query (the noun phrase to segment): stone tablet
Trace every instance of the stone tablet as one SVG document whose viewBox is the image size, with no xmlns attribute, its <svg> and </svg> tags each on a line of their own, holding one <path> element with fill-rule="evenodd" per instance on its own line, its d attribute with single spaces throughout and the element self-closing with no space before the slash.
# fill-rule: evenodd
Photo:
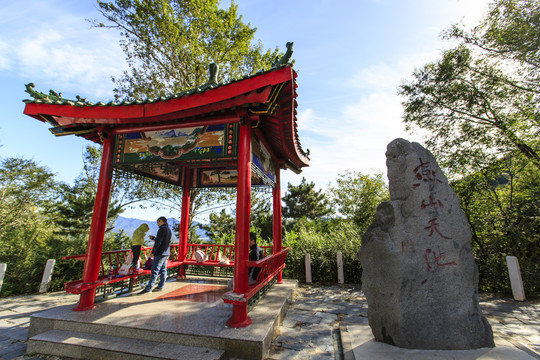
<svg viewBox="0 0 540 360">
<path fill-rule="evenodd" d="M 403 139 L 396 139 L 388 145 L 386 154 L 391 201 L 380 203 L 374 221 L 363 236 L 359 257 L 363 268 L 362 287 L 367 299 L 369 324 L 376 340 L 403 348 L 448 350 L 471 349 L 494 346 L 492 330 L 482 313 L 478 301 L 478 272 L 471 249 L 471 234 L 466 217 L 461 209 L 459 200 L 430 152 L 417 143 L 411 143 Z"/>
</svg>

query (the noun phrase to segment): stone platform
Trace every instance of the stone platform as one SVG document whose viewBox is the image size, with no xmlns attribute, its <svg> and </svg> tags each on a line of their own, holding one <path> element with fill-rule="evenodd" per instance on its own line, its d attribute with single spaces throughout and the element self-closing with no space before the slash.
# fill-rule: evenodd
<svg viewBox="0 0 540 360">
<path fill-rule="evenodd" d="M 346 360 L 361 359 L 398 359 L 433 358 L 434 354 L 429 351 L 421 351 L 396 348 L 386 344 L 375 343 L 369 329 L 367 315 L 367 302 L 358 285 L 299 285 L 279 330 L 278 336 L 274 339 L 268 359 L 282 360 L 301 359 L 342 359 Z M 540 359 L 540 300 L 536 299 L 523 302 L 515 301 L 509 298 L 481 295 L 480 304 L 494 331 L 497 348 L 491 349 L 437 353 L 439 359 L 458 359 L 462 360 L 483 359 Z M 0 299 L 0 360 L 73 360 L 71 356 L 63 357 L 27 352 L 27 339 L 30 316 L 44 310 L 66 305 L 73 307 L 78 300 L 78 296 L 61 292 L 44 294 L 19 296 Z M 80 341 L 74 335 L 70 341 Z M 192 356 L 189 360 L 198 360 L 197 356 Z M 212 358 L 204 356 L 200 359 Z"/>
<path fill-rule="evenodd" d="M 271 342 L 286 312 L 287 304 L 297 286 L 297 281 L 286 280 L 283 284 L 276 284 L 248 314 L 254 323 L 246 328 L 230 328 L 225 324 L 232 314 L 232 305 L 223 303 L 220 296 L 226 289 L 226 285 L 206 284 L 179 281 L 167 282 L 163 291 L 139 295 L 135 293 L 101 302 L 96 309 L 82 312 L 73 311 L 75 304 L 60 306 L 32 315 L 28 332 L 27 353 L 49 354 L 64 357 L 92 359 L 147 359 L 151 358 L 174 359 L 225 359 L 229 358 L 252 359 L 262 359 L 268 354 Z"/>
<path fill-rule="evenodd" d="M 355 359 L 388 360 L 405 360 L 409 359 L 422 360 L 430 360 L 434 359 L 443 360 L 505 360 L 535 360 L 534 354 L 530 354 L 518 348 L 511 343 L 500 336 L 494 336 L 495 348 L 484 348 L 469 350 L 426 350 L 406 349 L 400 348 L 383 343 L 375 341 L 371 329 L 368 325 L 348 325 L 347 330 L 351 343 L 352 353 Z"/>
</svg>

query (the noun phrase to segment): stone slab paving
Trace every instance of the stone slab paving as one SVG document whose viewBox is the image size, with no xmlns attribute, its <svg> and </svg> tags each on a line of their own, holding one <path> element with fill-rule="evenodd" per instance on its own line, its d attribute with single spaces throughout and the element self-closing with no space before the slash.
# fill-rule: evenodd
<svg viewBox="0 0 540 360">
<path fill-rule="evenodd" d="M 359 287 L 343 285 L 325 286 L 314 286 L 300 285 L 290 304 L 287 313 L 279 330 L 279 334 L 273 342 L 268 359 L 282 360 L 289 359 L 343 359 L 343 350 L 340 327 L 347 324 L 367 324 L 367 303 Z"/>
<path fill-rule="evenodd" d="M 492 326 L 496 339 L 497 351 L 483 351 L 431 352 L 420 350 L 406 350 L 375 342 L 368 324 L 366 299 L 359 287 L 350 285 L 312 286 L 300 285 L 295 296 L 290 302 L 290 307 L 279 330 L 279 334 L 273 343 L 268 359 L 278 360 L 295 359 L 434 359 L 540 359 L 540 300 L 518 302 L 510 299 L 482 296 L 480 304 L 486 317 Z M 359 341 L 370 342 L 363 349 L 358 348 Z"/>
<path fill-rule="evenodd" d="M 59 292 L 50 294 L 17 296 L 0 299 L 0 360 L 25 359 L 35 359 L 31 356 L 25 356 L 27 347 L 26 343 L 31 314 L 61 305 L 74 304 L 78 302 L 79 296 L 68 294 L 64 292 Z M 40 358 L 35 357 L 36 360 Z"/>
<path fill-rule="evenodd" d="M 355 359 L 350 336 L 356 334 L 347 329 L 369 329 L 367 318 L 367 303 L 359 287 L 351 285 L 311 286 L 301 284 L 294 297 L 290 301 L 289 308 L 281 326 L 278 335 L 272 344 L 268 359 L 276 360 L 287 359 L 340 359 L 351 360 Z M 498 339 L 524 354 L 525 359 L 540 359 L 540 300 L 520 302 L 496 297 L 482 297 L 480 304 Z M 15 297 L 0 299 L 0 360 L 46 359 L 51 360 L 58 357 L 41 357 L 24 355 L 26 351 L 26 340 L 30 315 L 35 312 L 66 304 L 75 304 L 79 297 L 60 292 L 49 294 Z M 409 359 L 405 353 L 398 351 L 399 356 L 391 359 Z M 457 355 L 456 359 L 471 359 L 471 357 Z M 417 358 L 422 354 L 416 353 L 413 358 Z"/>
<path fill-rule="evenodd" d="M 490 297 L 482 297 L 480 303 L 486 317 L 492 326 L 494 333 L 507 341 L 522 351 L 526 352 L 534 358 L 540 359 L 540 301 L 528 301 L 520 302 L 509 299 L 505 299 Z"/>
</svg>

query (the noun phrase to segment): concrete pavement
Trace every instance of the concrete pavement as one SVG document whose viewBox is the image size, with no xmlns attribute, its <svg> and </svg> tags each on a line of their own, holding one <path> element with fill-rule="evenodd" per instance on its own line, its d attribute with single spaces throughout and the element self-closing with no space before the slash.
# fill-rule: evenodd
<svg viewBox="0 0 540 360">
<path fill-rule="evenodd" d="M 510 299 L 490 297 L 481 297 L 481 306 L 494 331 L 497 347 L 493 350 L 485 349 L 458 352 L 452 351 L 431 352 L 401 349 L 384 344 L 374 342 L 367 324 L 367 303 L 360 289 L 352 285 L 312 286 L 302 285 L 292 299 L 286 316 L 280 328 L 279 334 L 273 342 L 269 359 L 407 359 L 521 359 L 540 359 L 540 301 L 517 302 Z M 0 360 L 23 359 L 52 359 L 56 357 L 42 357 L 35 355 L 25 355 L 30 314 L 61 305 L 76 304 L 78 296 L 60 292 L 40 295 L 31 295 L 0 299 Z"/>
<path fill-rule="evenodd" d="M 519 302 L 508 299 L 481 296 L 481 306 L 494 331 L 496 345 L 495 349 L 485 349 L 462 351 L 432 351 L 403 349 L 374 341 L 367 319 L 367 302 L 362 292 L 358 287 L 346 285 L 318 286 L 308 286 L 302 285 L 293 300 L 280 329 L 280 333 L 273 343 L 270 359 L 282 360 L 289 359 L 390 359 L 394 360 L 403 359 L 483 359 L 523 360 L 540 359 L 540 301 Z"/>
</svg>

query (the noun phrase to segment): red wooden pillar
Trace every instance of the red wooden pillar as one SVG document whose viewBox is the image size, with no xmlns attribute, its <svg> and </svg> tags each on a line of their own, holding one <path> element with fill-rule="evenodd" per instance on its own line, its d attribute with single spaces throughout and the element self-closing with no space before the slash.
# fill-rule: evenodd
<svg viewBox="0 0 540 360">
<path fill-rule="evenodd" d="M 86 256 L 82 279 L 83 283 L 92 283 L 98 280 L 100 269 L 103 243 L 106 226 L 112 179 L 113 144 L 114 140 L 114 136 L 110 135 L 103 141 L 103 151 L 100 170 L 98 186 L 94 206 Z M 95 288 L 81 292 L 79 303 L 74 309 L 76 311 L 82 311 L 89 310 L 94 308 Z"/>
<path fill-rule="evenodd" d="M 282 213 L 281 202 L 280 179 L 280 167 L 276 165 L 276 181 L 275 186 L 273 189 L 273 254 L 276 254 L 281 251 L 282 247 Z M 277 277 L 277 283 L 279 284 L 283 283 L 282 276 L 282 272 L 280 271 Z"/>
<path fill-rule="evenodd" d="M 191 170 L 187 165 L 184 169 L 184 180 L 183 184 L 182 205 L 182 209 L 180 225 L 179 234 L 180 239 L 179 250 L 179 261 L 184 261 L 187 255 L 188 247 L 189 222 L 190 210 L 190 198 L 191 176 Z M 184 266 L 183 264 L 180 268 L 179 278 L 185 278 Z"/>
<path fill-rule="evenodd" d="M 237 201 L 236 220 L 234 282 L 233 289 L 234 293 L 239 294 L 248 292 L 248 278 L 249 242 L 250 217 L 251 205 L 251 126 L 249 122 L 244 125 L 240 125 L 239 138 L 238 163 Z M 252 322 L 247 313 L 247 300 L 241 305 L 237 305 L 233 304 L 232 316 L 227 322 L 228 326 L 236 328 L 249 326 Z"/>
</svg>

